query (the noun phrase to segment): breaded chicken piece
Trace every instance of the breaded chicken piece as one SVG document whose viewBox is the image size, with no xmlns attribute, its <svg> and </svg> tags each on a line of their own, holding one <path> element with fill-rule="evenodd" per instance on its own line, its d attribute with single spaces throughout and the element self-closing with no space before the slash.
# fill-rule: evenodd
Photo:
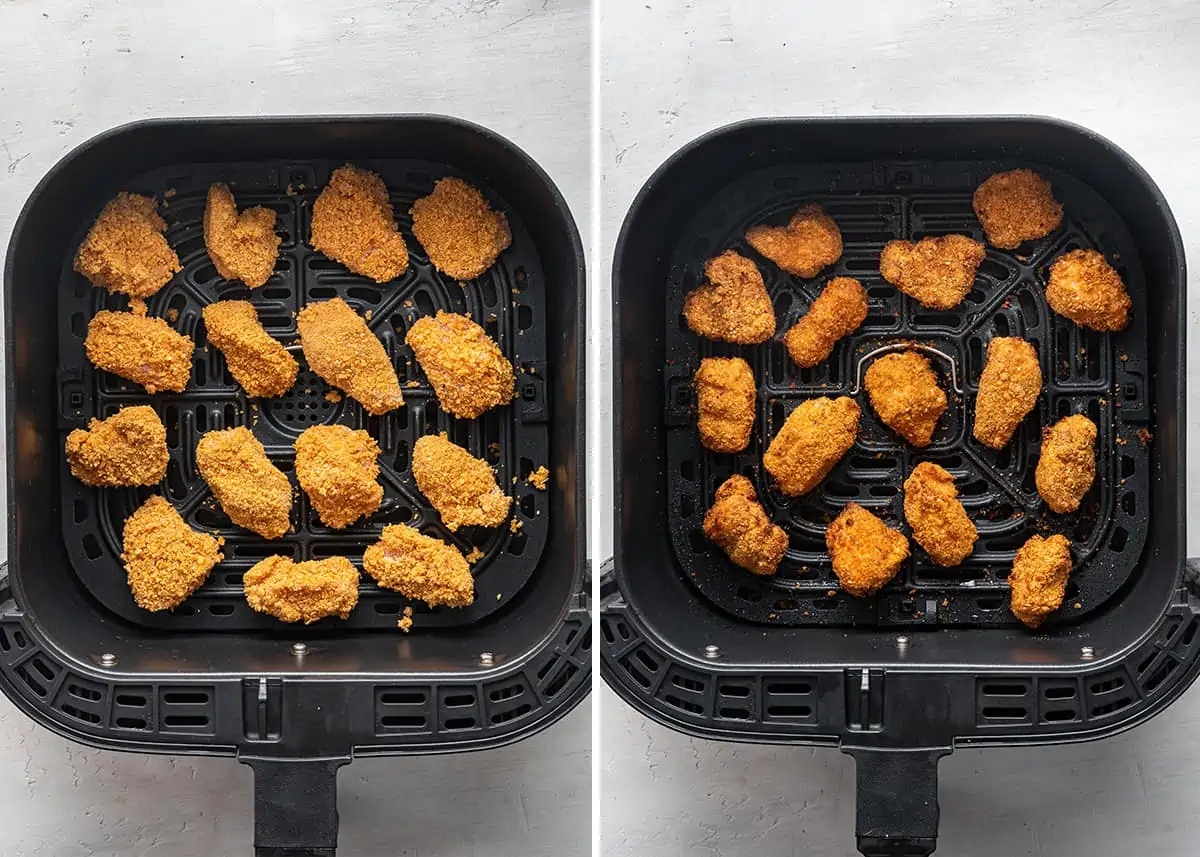
<svg viewBox="0 0 1200 857">
<path fill-rule="evenodd" d="M 418 488 L 438 512 L 447 528 L 452 532 L 465 525 L 482 526 L 497 526 L 507 518 L 512 499 L 501 491 L 491 467 L 485 461 L 475 458 L 465 449 L 449 441 L 444 435 L 424 435 L 414 443 L 411 467 Z"/>
<path fill-rule="evenodd" d="M 953 476 L 940 466 L 929 462 L 919 462 L 904 484 L 904 513 L 915 541 L 922 546 L 936 565 L 953 566 L 960 564 L 972 551 L 978 536 L 976 528 L 959 500 Z"/>
<path fill-rule="evenodd" d="M 409 345 L 433 387 L 442 408 L 455 416 L 472 419 L 497 406 L 512 402 L 515 379 L 512 365 L 482 327 L 466 316 L 439 310 L 435 317 L 424 317 L 417 320 L 408 331 L 405 341 Z"/>
<path fill-rule="evenodd" d="M 1035 406 L 1042 387 L 1041 369 L 1037 353 L 1032 344 L 1018 337 L 994 337 L 989 344 L 985 364 L 981 374 L 976 402 L 973 435 L 981 443 L 994 450 L 999 450 L 1007 444 L 1023 419 Z"/>
<path fill-rule="evenodd" d="M 123 532 L 123 559 L 131 591 L 137 604 L 144 609 L 151 611 L 169 610 L 178 606 L 204 582 L 212 568 L 223 559 L 220 549 L 222 540 L 194 531 L 188 527 L 174 507 L 160 496 L 152 496 L 126 520 Z"/>
<path fill-rule="evenodd" d="M 1128 325 L 1132 302 L 1119 275 L 1102 254 L 1094 250 L 1077 249 L 1060 257 L 1051 265 L 1046 300 L 1052 310 L 1082 326 L 1099 331 L 1120 331 Z"/>
<path fill-rule="evenodd" d="M 790 274 L 804 278 L 813 278 L 824 268 L 840 259 L 843 248 L 841 233 L 835 221 L 823 211 L 819 204 L 810 204 L 802 207 L 794 213 L 785 227 L 759 225 L 751 228 L 745 233 L 745 239 L 755 250 Z"/>
<path fill-rule="evenodd" d="M 208 253 L 218 272 L 224 279 L 240 281 L 252 289 L 264 285 L 274 271 L 281 239 L 275 232 L 276 214 L 274 210 L 259 206 L 248 208 L 239 215 L 233 194 L 225 183 L 213 183 L 208 191 L 203 221 L 204 237 Z"/>
<path fill-rule="evenodd" d="M 227 300 L 207 305 L 203 311 L 208 340 L 223 353 L 231 374 L 250 397 L 265 398 L 283 395 L 294 385 L 299 367 L 297 362 L 280 343 L 269 335 L 259 321 L 255 307 L 247 301 Z"/>
<path fill-rule="evenodd" d="M 267 458 L 263 445 L 248 428 L 244 426 L 204 433 L 196 448 L 196 462 L 201 475 L 212 491 L 221 508 L 233 523 L 269 539 L 279 538 L 288 531 L 293 497 L 291 484 L 286 475 Z"/>
<path fill-rule="evenodd" d="M 880 256 L 880 270 L 884 279 L 926 307 L 939 310 L 952 309 L 960 304 L 973 287 L 976 271 L 986 255 L 984 245 L 964 235 L 949 235 L 934 237 L 926 237 L 917 242 L 898 240 L 888 241 Z"/>
<path fill-rule="evenodd" d="M 887 526 L 883 521 L 856 503 L 848 503 L 826 530 L 826 545 L 831 558 L 834 571 L 843 589 L 854 596 L 863 597 L 873 594 L 895 577 L 901 565 L 910 555 L 908 539 L 900 532 Z"/>
<path fill-rule="evenodd" d="M 363 560 L 364 570 L 375 579 L 379 586 L 397 591 L 406 597 L 424 601 L 431 607 L 442 605 L 461 608 L 474 602 L 474 582 L 468 562 L 456 548 L 436 538 L 430 537 L 407 525 L 385 525 L 380 540 L 366 549 Z"/>
<path fill-rule="evenodd" d="M 947 408 L 948 401 L 929 360 L 925 356 L 913 351 L 887 353 L 872 363 L 865 373 L 864 385 L 872 406 L 883 423 L 916 448 L 929 446 L 938 421 Z"/>
<path fill-rule="evenodd" d="M 973 208 L 984 229 L 988 241 L 995 247 L 1011 250 L 1019 247 L 1022 242 L 1046 237 L 1062 223 L 1063 207 L 1054 197 L 1050 183 L 1039 174 L 1029 169 L 1016 169 L 994 174 L 978 186 L 973 195 Z"/>
<path fill-rule="evenodd" d="M 1008 580 L 1011 590 L 1011 608 L 1014 615 L 1028 627 L 1035 628 L 1043 624 L 1047 617 L 1061 606 L 1072 565 L 1068 539 L 1057 534 L 1046 538 L 1034 534 L 1017 552 Z"/>
<path fill-rule="evenodd" d="M 354 272 L 384 284 L 404 274 L 408 267 L 408 252 L 403 238 L 396 225 L 386 186 L 377 174 L 348 164 L 334 171 L 329 182 L 312 206 L 311 243 L 315 249 Z"/>
<path fill-rule="evenodd" d="M 848 277 L 837 277 L 830 280 L 808 311 L 785 335 L 783 341 L 793 361 L 802 368 L 811 368 L 828 358 L 837 342 L 857 329 L 866 318 L 868 310 L 867 294 L 858 281 Z"/>
<path fill-rule="evenodd" d="M 295 440 L 295 469 L 298 480 L 323 524 L 334 529 L 341 529 L 378 509 L 382 501 L 383 489 L 377 479 L 380 470 L 377 461 L 380 451 L 376 441 L 364 430 L 353 430 L 343 424 L 311 426 Z"/>
<path fill-rule="evenodd" d="M 411 208 L 414 235 L 437 270 L 459 281 L 471 280 L 482 275 L 511 243 L 511 232 L 505 215 L 491 208 L 478 189 L 457 177 L 447 177 L 436 182 L 432 193 L 415 201 Z"/>
<path fill-rule="evenodd" d="M 1054 512 L 1062 514 L 1076 511 L 1094 481 L 1096 468 L 1094 447 L 1098 433 L 1097 426 L 1086 415 L 1074 414 L 1062 419 L 1044 431 L 1035 477 L 1038 493 Z"/>
<path fill-rule="evenodd" d="M 705 267 L 706 281 L 686 295 L 683 312 L 688 326 L 694 333 L 707 338 L 741 344 L 754 344 L 766 341 L 774 334 L 776 323 L 774 309 L 760 272 L 752 261 L 728 249 L 720 255 L 707 261 Z"/>
<path fill-rule="evenodd" d="M 75 429 L 66 437 L 65 450 L 72 474 L 86 485 L 108 487 L 149 486 L 160 482 L 165 476 L 169 458 L 164 424 L 151 406 L 140 405 L 126 407 L 104 420 L 91 419 L 87 429 Z"/>
<path fill-rule="evenodd" d="M 788 538 L 784 530 L 770 521 L 758 500 L 752 483 L 744 476 L 738 474 L 730 477 L 717 489 L 713 506 L 706 513 L 703 525 L 705 536 L 719 546 L 736 565 L 758 575 L 770 575 L 774 574 L 788 546 Z"/>
<path fill-rule="evenodd" d="M 74 270 L 83 275 L 95 286 L 104 288 L 113 293 L 123 293 L 136 300 L 144 300 L 159 291 L 181 268 L 180 260 L 164 238 L 166 223 L 157 212 L 155 198 L 122 192 L 105 206 L 78 249 L 74 262 Z"/>
<path fill-rule="evenodd" d="M 403 405 L 403 397 L 396 372 L 382 344 L 366 325 L 365 321 L 339 296 L 327 301 L 307 304 L 298 314 L 297 323 L 303 353 L 310 368 L 329 384 L 342 390 L 360 403 L 369 414 L 376 416 L 389 412 Z"/>
<path fill-rule="evenodd" d="M 133 313 L 101 310 L 90 321 L 85 342 L 86 355 L 95 366 L 143 386 L 151 394 L 164 390 L 179 392 L 184 391 L 191 374 L 194 343 L 190 338 L 174 330 L 162 319 Z"/>
<path fill-rule="evenodd" d="M 702 359 L 694 379 L 698 410 L 698 427 L 702 445 L 713 452 L 733 453 L 743 451 L 748 444 L 755 416 L 756 385 L 753 373 L 748 363 L 740 357 L 725 358 L 713 357 Z"/>
<path fill-rule="evenodd" d="M 291 623 L 303 621 L 307 624 L 332 615 L 346 620 L 357 603 L 360 575 L 349 560 L 341 556 L 297 563 L 290 557 L 275 555 L 261 560 L 244 574 L 243 584 L 247 602 L 257 612 L 269 614 L 284 622 Z"/>
<path fill-rule="evenodd" d="M 857 436 L 861 411 L 856 402 L 848 397 L 830 398 L 823 397 L 804 401 L 790 414 L 764 454 L 764 466 L 774 478 L 781 492 L 791 497 L 808 493 L 823 479 L 853 445 Z"/>
</svg>

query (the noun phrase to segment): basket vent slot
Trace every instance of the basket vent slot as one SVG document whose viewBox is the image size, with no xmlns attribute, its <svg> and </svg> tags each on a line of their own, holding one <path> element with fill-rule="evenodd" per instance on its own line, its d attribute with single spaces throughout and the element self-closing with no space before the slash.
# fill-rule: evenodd
<svg viewBox="0 0 1200 857">
<path fill-rule="evenodd" d="M 160 731 L 196 734 L 213 734 L 215 729 L 215 690 L 210 686 L 180 686 L 173 687 L 163 686 L 158 689 L 157 704 L 158 727 Z"/>
<path fill-rule="evenodd" d="M 769 679 L 764 681 L 762 706 L 765 721 L 780 721 L 792 723 L 816 723 L 817 703 L 817 680 L 815 676 L 790 676 L 786 678 Z"/>
<path fill-rule="evenodd" d="M 433 714 L 430 703 L 433 689 L 426 687 L 408 687 L 381 686 L 375 688 L 376 734 L 380 735 L 398 732 L 429 732 Z"/>
<path fill-rule="evenodd" d="M 1034 716 L 1033 695 L 1033 684 L 1031 679 L 1016 677 L 979 678 L 976 683 L 976 695 L 977 725 L 992 727 L 1031 724 Z"/>
</svg>

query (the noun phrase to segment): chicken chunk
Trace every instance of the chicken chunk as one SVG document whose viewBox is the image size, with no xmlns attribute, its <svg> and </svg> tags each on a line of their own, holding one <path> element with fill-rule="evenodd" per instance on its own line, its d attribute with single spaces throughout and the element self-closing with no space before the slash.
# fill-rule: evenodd
<svg viewBox="0 0 1200 857">
<path fill-rule="evenodd" d="M 164 238 L 166 223 L 157 212 L 155 200 L 151 197 L 121 192 L 105 206 L 78 249 L 74 262 L 74 270 L 86 277 L 93 285 L 141 301 L 158 292 L 181 268 L 180 260 Z"/>
<path fill-rule="evenodd" d="M 334 171 L 329 182 L 312 206 L 311 243 L 315 249 L 354 272 L 380 283 L 388 282 L 404 274 L 408 267 L 408 252 L 403 238 L 397 228 L 385 184 L 377 174 L 346 164 Z"/>
<path fill-rule="evenodd" d="M 299 369 L 297 362 L 280 343 L 269 335 L 259 321 L 254 306 L 247 301 L 230 300 L 209 304 L 203 311 L 208 340 L 222 352 L 231 374 L 251 397 L 266 398 L 284 395 L 294 385 Z"/>
<path fill-rule="evenodd" d="M 286 623 L 303 622 L 307 624 L 332 615 L 346 620 L 357 603 L 360 575 L 349 560 L 341 556 L 296 563 L 291 557 L 275 555 L 261 560 L 246 572 L 243 579 L 244 592 L 248 603 L 255 611 L 268 614 Z"/>
<path fill-rule="evenodd" d="M 733 453 L 743 451 L 748 444 L 755 416 L 756 385 L 753 373 L 748 363 L 740 357 L 727 358 L 714 357 L 702 359 L 694 380 L 697 401 L 699 433 L 702 445 L 713 452 Z"/>
<path fill-rule="evenodd" d="M 264 285 L 274 271 L 281 239 L 275 233 L 276 211 L 260 206 L 248 208 L 239 215 L 233 195 L 228 186 L 222 183 L 215 183 L 209 187 L 203 221 L 204 237 L 208 253 L 217 271 L 223 278 L 242 282 L 252 289 Z"/>
<path fill-rule="evenodd" d="M 407 525 L 396 524 L 386 526 L 379 541 L 366 548 L 363 561 L 364 570 L 383 588 L 395 590 L 406 597 L 423 601 L 432 607 L 443 605 L 460 608 L 474 602 L 474 581 L 467 561 L 456 548 L 436 538 L 430 537 Z"/>
<path fill-rule="evenodd" d="M 1010 250 L 1017 249 L 1023 242 L 1043 238 L 1058 228 L 1063 218 L 1063 206 L 1054 197 L 1050 183 L 1031 169 L 1017 169 L 994 174 L 978 186 L 973 195 L 973 208 L 983 227 L 989 243 L 998 248 Z"/>
<path fill-rule="evenodd" d="M 930 309 L 947 310 L 958 306 L 973 287 L 976 271 L 986 254 L 982 244 L 964 235 L 949 235 L 934 237 L 926 237 L 917 242 L 898 240 L 888 241 L 880 257 L 880 271 L 885 280 Z"/>
<path fill-rule="evenodd" d="M 1030 343 L 1018 337 L 996 337 L 989 342 L 985 364 L 981 374 L 976 401 L 973 434 L 978 441 L 995 451 L 1001 449 L 1007 444 L 1025 416 L 1035 407 L 1042 385 L 1041 369 L 1037 353 Z"/>
<path fill-rule="evenodd" d="M 690 330 L 705 338 L 741 344 L 758 344 L 774 336 L 776 322 L 774 308 L 760 272 L 752 261 L 730 250 L 707 261 L 705 268 L 706 280 L 685 297 L 683 313 Z"/>
<path fill-rule="evenodd" d="M 1011 609 L 1016 618 L 1029 627 L 1037 628 L 1061 605 L 1072 566 L 1068 540 L 1064 536 L 1055 534 L 1047 538 L 1035 534 L 1017 551 L 1008 581 L 1011 589 Z"/>
<path fill-rule="evenodd" d="M 1087 416 L 1075 414 L 1066 417 L 1044 430 L 1039 460 L 1036 468 L 1035 479 L 1038 492 L 1053 511 L 1062 514 L 1076 511 L 1095 479 L 1096 465 L 1094 447 L 1098 433 L 1097 426 Z"/>
<path fill-rule="evenodd" d="M 948 401 L 929 360 L 925 356 L 913 351 L 887 353 L 871 364 L 864 375 L 864 384 L 872 406 L 883 423 L 916 448 L 929 446 L 938 421 L 947 408 Z"/>
<path fill-rule="evenodd" d="M 437 270 L 459 281 L 471 280 L 482 275 L 511 243 L 511 232 L 505 215 L 492 209 L 477 188 L 456 177 L 447 177 L 436 182 L 432 193 L 415 201 L 411 209 L 414 235 Z"/>
<path fill-rule="evenodd" d="M 363 319 L 339 296 L 327 301 L 307 304 L 298 314 L 297 323 L 303 353 L 310 368 L 329 384 L 342 390 L 361 404 L 370 415 L 379 416 L 403 405 L 403 396 L 395 370 L 382 344 L 366 325 Z"/>
<path fill-rule="evenodd" d="M 824 268 L 835 263 L 840 258 L 843 248 L 842 237 L 836 222 L 823 211 L 820 205 L 810 204 L 802 207 L 794 213 L 785 227 L 758 225 L 746 231 L 745 239 L 755 250 L 790 274 L 804 278 L 813 278 Z"/>
<path fill-rule="evenodd" d="M 784 343 L 793 361 L 802 368 L 814 367 L 829 357 L 838 341 L 856 330 L 866 318 L 868 311 L 867 294 L 858 281 L 848 277 L 838 277 L 830 280 L 808 311 L 784 336 Z"/>
<path fill-rule="evenodd" d="M 160 482 L 165 476 L 169 458 L 164 424 L 151 406 L 126 406 L 105 420 L 92 419 L 87 429 L 75 429 L 66 437 L 65 450 L 72 474 L 86 485 L 108 487 L 149 486 Z"/>
<path fill-rule="evenodd" d="M 774 478 L 781 492 L 791 497 L 808 493 L 823 479 L 853 445 L 857 436 L 861 411 L 856 402 L 847 396 L 834 399 L 823 397 L 804 401 L 790 414 L 764 454 L 764 466 Z"/>
<path fill-rule="evenodd" d="M 753 486 L 749 479 L 739 474 L 731 476 L 717 490 L 713 506 L 707 511 L 703 524 L 705 536 L 719 546 L 736 565 L 758 575 L 774 575 L 788 545 L 788 538 L 784 530 L 770 521 L 758 500 Z"/>
<path fill-rule="evenodd" d="M 334 529 L 342 529 L 377 510 L 382 503 L 383 489 L 377 479 L 380 470 L 377 461 L 380 451 L 377 442 L 364 430 L 353 430 L 341 424 L 311 426 L 295 440 L 295 469 L 298 481 L 323 524 Z"/>
<path fill-rule="evenodd" d="M 212 568 L 224 558 L 219 550 L 222 540 L 194 531 L 188 527 L 174 507 L 160 496 L 152 496 L 126 520 L 123 532 L 123 560 L 134 599 L 139 606 L 150 611 L 170 610 L 178 606 L 204 582 Z"/>
<path fill-rule="evenodd" d="M 873 594 L 895 577 L 902 564 L 910 555 L 908 539 L 900 532 L 886 526 L 883 521 L 856 503 L 849 503 L 826 530 L 826 543 L 834 570 L 843 589 L 852 595 L 862 597 Z"/>
<path fill-rule="evenodd" d="M 438 512 L 447 528 L 453 532 L 461 526 L 497 526 L 507 518 L 512 501 L 510 497 L 501 491 L 491 467 L 484 461 L 474 457 L 465 449 L 451 442 L 443 435 L 427 435 L 419 438 L 414 445 L 411 468 L 418 488 Z"/>
<path fill-rule="evenodd" d="M 267 458 L 263 445 L 248 428 L 243 426 L 224 430 L 210 431 L 202 436 L 196 448 L 196 462 L 201 475 L 224 512 L 235 525 L 252 531 L 268 539 L 279 538 L 288 531 L 293 497 L 291 484 L 287 476 Z"/>
<path fill-rule="evenodd" d="M 1079 325 L 1103 332 L 1120 331 L 1128 325 L 1132 303 L 1121 277 L 1100 252 L 1093 250 L 1076 249 L 1060 257 L 1051 265 L 1046 300 L 1052 310 Z"/>
<path fill-rule="evenodd" d="M 498 346 L 479 325 L 464 315 L 438 311 L 435 317 L 424 317 L 416 321 L 407 333 L 405 341 L 409 345 L 433 387 L 443 410 L 461 418 L 474 419 L 494 407 L 511 402 L 515 383 L 513 368 Z"/>
<path fill-rule="evenodd" d="M 95 315 L 89 324 L 85 347 L 88 358 L 97 367 L 143 386 L 151 394 L 164 390 L 179 392 L 184 391 L 191 374 L 194 343 L 189 337 L 177 332 L 161 319 L 133 313 L 102 310 Z"/>
<path fill-rule="evenodd" d="M 920 462 L 914 469 L 904 484 L 904 511 L 906 519 L 912 530 L 913 539 L 926 550 L 933 562 L 941 566 L 958 566 L 972 551 L 978 536 L 976 528 L 959 500 L 953 476 L 940 466 L 929 462 Z"/>
</svg>

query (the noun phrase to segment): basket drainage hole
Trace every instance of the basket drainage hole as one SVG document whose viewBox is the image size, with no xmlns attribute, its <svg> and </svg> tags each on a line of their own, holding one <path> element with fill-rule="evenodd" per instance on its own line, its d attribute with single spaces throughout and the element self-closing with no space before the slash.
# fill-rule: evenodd
<svg viewBox="0 0 1200 857">
<path fill-rule="evenodd" d="M 759 588 L 749 584 L 743 584 L 737 588 L 736 594 L 739 599 L 752 603 L 760 602 L 764 597 Z"/>
<path fill-rule="evenodd" d="M 1076 695 L 1076 689 L 1073 687 L 1059 687 L 1055 688 L 1047 688 L 1044 692 L 1044 697 L 1048 700 L 1057 700 L 1074 699 Z"/>
<path fill-rule="evenodd" d="M 125 694 L 118 694 L 115 701 L 118 706 L 134 708 L 141 708 L 146 706 L 147 702 L 144 696 Z"/>
<path fill-rule="evenodd" d="M 475 705 L 475 699 L 474 695 L 468 694 L 458 694 L 456 695 L 448 695 L 444 700 L 444 704 L 448 707 L 465 707 Z"/>
<path fill-rule="evenodd" d="M 206 716 L 198 715 L 169 715 L 164 718 L 164 724 L 169 727 L 203 727 L 208 725 L 210 719 Z"/>
<path fill-rule="evenodd" d="M 209 694 L 201 692 L 173 692 L 164 694 L 164 702 L 168 704 L 181 704 L 201 705 L 209 703 Z"/>
<path fill-rule="evenodd" d="M 235 611 L 234 606 L 229 604 L 214 604 L 207 607 L 208 611 L 211 615 L 218 616 L 227 616 L 232 615 Z"/>
<path fill-rule="evenodd" d="M 461 730 L 475 728 L 476 722 L 474 718 L 467 717 L 465 718 L 452 718 L 445 721 L 445 728 L 448 730 Z"/>
<path fill-rule="evenodd" d="M 98 559 L 102 554 L 102 550 L 98 540 L 94 534 L 89 533 L 83 537 L 82 544 L 85 554 L 89 559 L 94 560 Z"/>
<path fill-rule="evenodd" d="M 115 724 L 118 728 L 143 730 L 147 728 L 147 724 L 144 719 L 136 718 L 120 717 L 116 719 Z"/>
<path fill-rule="evenodd" d="M 1077 719 L 1077 712 L 1072 709 L 1064 709 L 1060 710 L 1052 710 L 1044 713 L 1044 719 L 1049 722 L 1058 722 L 1071 721 Z"/>
</svg>

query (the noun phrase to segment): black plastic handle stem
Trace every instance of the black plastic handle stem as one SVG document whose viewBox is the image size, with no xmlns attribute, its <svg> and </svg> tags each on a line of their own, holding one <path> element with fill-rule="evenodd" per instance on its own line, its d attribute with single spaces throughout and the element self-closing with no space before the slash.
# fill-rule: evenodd
<svg viewBox="0 0 1200 857">
<path fill-rule="evenodd" d="M 350 762 L 350 758 L 308 759 L 280 759 L 243 756 L 240 760 L 254 770 L 255 857 L 335 857 L 338 833 L 338 819 L 336 781 L 338 768 Z"/>
<path fill-rule="evenodd" d="M 928 857 L 936 848 L 939 819 L 937 788 L 937 766 L 941 757 L 949 753 L 948 749 L 914 750 L 847 748 L 845 752 L 855 757 L 857 777 L 856 835 L 859 852 L 868 857 Z"/>
</svg>

